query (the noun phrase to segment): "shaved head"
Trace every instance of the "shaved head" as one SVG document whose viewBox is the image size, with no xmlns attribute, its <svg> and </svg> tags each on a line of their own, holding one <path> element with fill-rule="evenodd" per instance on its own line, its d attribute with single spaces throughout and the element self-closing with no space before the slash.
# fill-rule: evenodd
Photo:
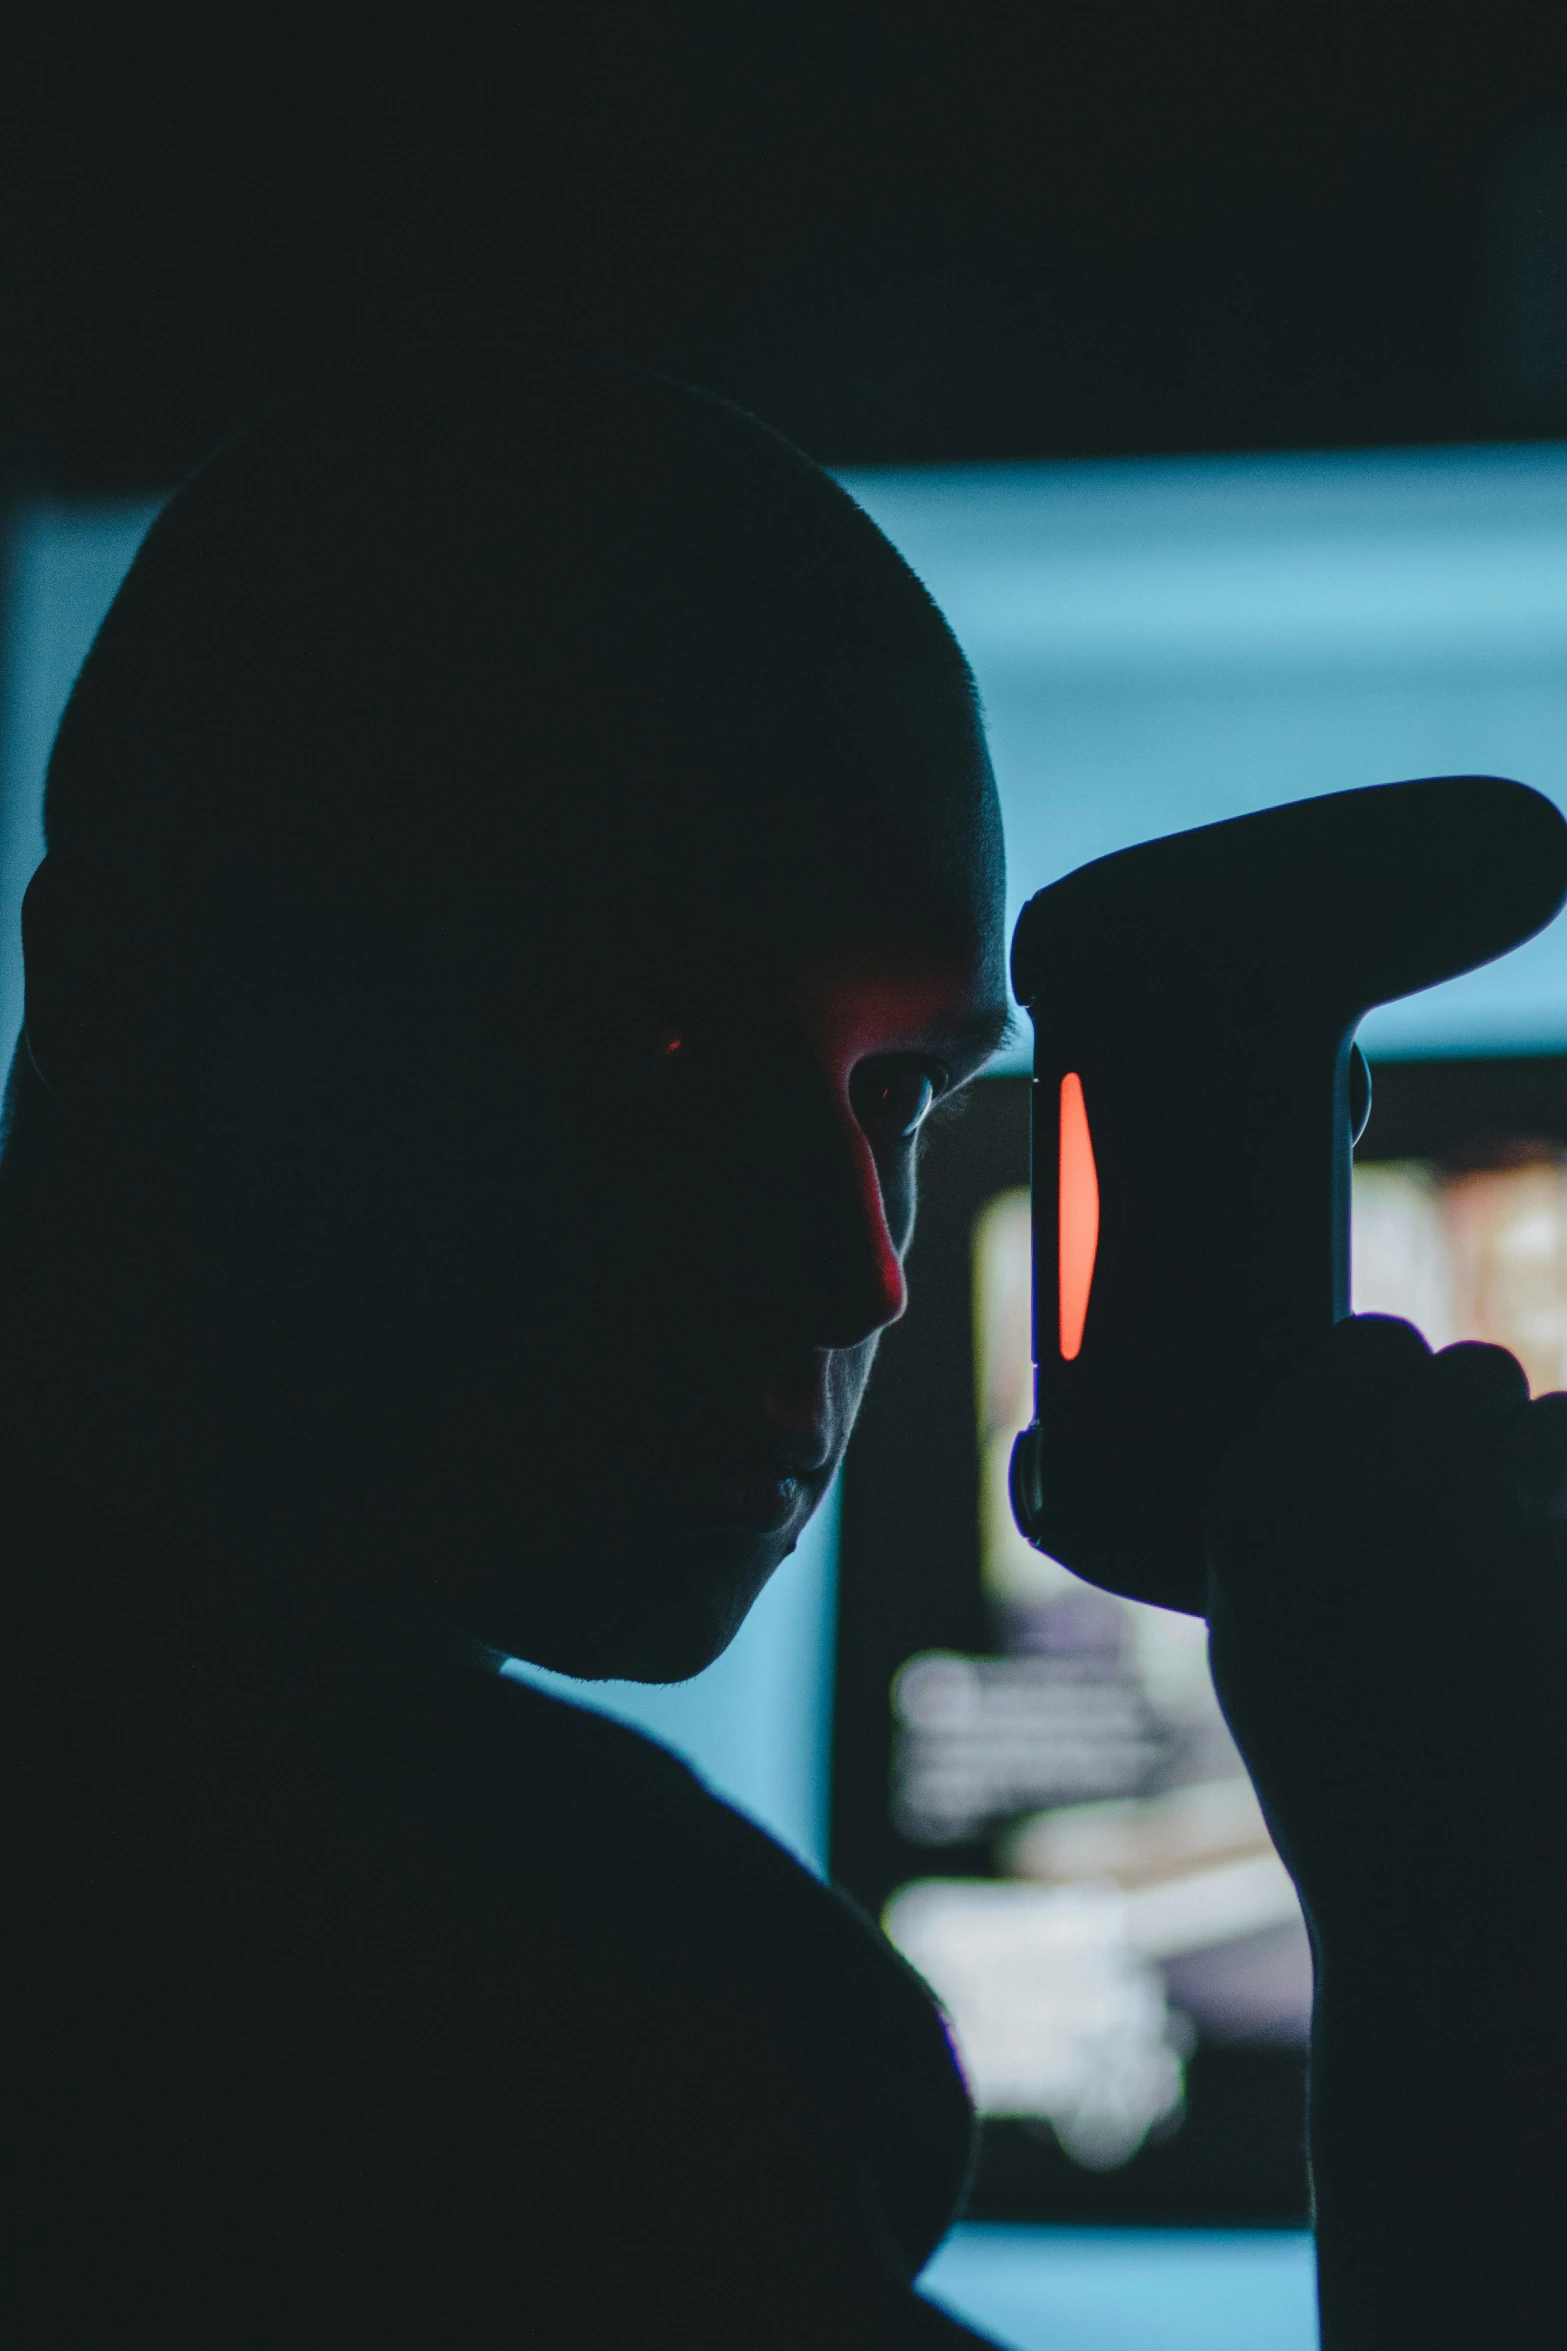
<svg viewBox="0 0 1567 2351">
<path fill-rule="evenodd" d="M 327 387 L 244 433 L 168 502 L 123 585 L 73 692 L 48 775 L 45 860 L 26 902 L 27 1013 L 0 1186 L 0 1266 L 37 1359 L 11 1365 L 66 1468 L 119 1441 L 114 1479 L 151 1481 L 138 1506 L 168 1513 L 203 1494 L 204 1528 L 245 1526 L 308 1571 L 401 1581 L 487 1640 L 577 1672 L 689 1673 L 722 1648 L 821 1496 L 846 1442 L 881 1327 L 901 1313 L 917 1129 L 928 1105 L 981 1067 L 1005 1017 L 999 815 L 968 668 L 926 591 L 851 498 L 797 450 L 723 403 L 653 377 L 553 360 L 460 356 Z"/>
<path fill-rule="evenodd" d="M 45 824 L 50 852 L 123 850 L 205 895 L 224 870 L 275 871 L 296 891 L 397 895 L 484 855 L 528 863 L 543 841 L 591 858 L 627 836 L 673 876 L 715 827 L 740 847 L 763 831 L 771 848 L 805 809 L 929 824 L 932 780 L 948 825 L 983 807 L 986 781 L 963 657 L 924 588 L 859 508 L 824 472 L 755 420 L 687 388 L 628 372 L 533 359 L 428 360 L 376 385 L 349 379 L 296 404 L 236 440 L 171 499 L 146 541 L 82 671 L 50 765 Z M 958 811 L 952 786 L 966 771 L 972 808 Z"/>
</svg>

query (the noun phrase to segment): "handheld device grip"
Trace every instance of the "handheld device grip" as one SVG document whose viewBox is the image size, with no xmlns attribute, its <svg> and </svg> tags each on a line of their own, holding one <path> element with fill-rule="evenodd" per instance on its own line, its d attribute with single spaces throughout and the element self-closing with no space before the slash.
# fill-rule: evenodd
<svg viewBox="0 0 1567 2351">
<path fill-rule="evenodd" d="M 1567 895 L 1567 822 L 1542 794 L 1505 779 L 1458 776 L 1334 794 L 1156 840 L 1093 862 L 1037 894 L 1023 909 L 1012 944 L 1013 989 L 1035 1025 L 1033 1151 L 1035 1420 L 1014 1447 L 1011 1499 L 1026 1538 L 1104 1589 L 1202 1614 L 1204 1522 L 1218 1462 L 1292 1364 L 1349 1308 L 1349 1215 L 1355 1028 L 1368 1009 L 1485 963 L 1544 927 Z"/>
</svg>

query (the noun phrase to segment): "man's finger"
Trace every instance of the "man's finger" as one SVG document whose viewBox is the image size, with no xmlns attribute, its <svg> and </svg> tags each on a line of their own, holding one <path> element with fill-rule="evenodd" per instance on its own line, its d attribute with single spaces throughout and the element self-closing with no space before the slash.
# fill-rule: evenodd
<svg viewBox="0 0 1567 2351">
<path fill-rule="evenodd" d="M 1471 1479 L 1478 1464 L 1493 1454 L 1511 1424 L 1527 1412 L 1529 1393 L 1527 1377 L 1517 1359 L 1502 1347 L 1476 1342 L 1463 1342 L 1440 1350 L 1403 1392 L 1392 1423 L 1411 1473 L 1423 1482 L 1428 1493 L 1444 1491 Z"/>
<path fill-rule="evenodd" d="M 1387 1452 L 1383 1433 L 1401 1401 L 1431 1363 L 1431 1349 L 1413 1325 L 1391 1317 L 1369 1316 L 1341 1320 L 1228 1457 L 1218 1481 L 1210 1530 L 1213 1565 L 1241 1591 L 1260 1580 L 1268 1586 L 1270 1611 L 1317 1604 L 1325 1588 L 1352 1569 L 1349 1538 L 1367 1510 L 1367 1476 Z"/>
<path fill-rule="evenodd" d="M 1337 1479 L 1346 1460 L 1364 1447 L 1368 1432 L 1379 1428 L 1431 1361 L 1431 1349 L 1412 1324 L 1388 1316 L 1361 1316 L 1342 1319 L 1270 1403 L 1236 1449 L 1225 1482 L 1235 1496 L 1282 1478 L 1313 1483 L 1323 1472 Z"/>
<path fill-rule="evenodd" d="M 1339 1436 L 1362 1424 L 1368 1412 L 1376 1414 L 1412 1387 L 1430 1365 L 1433 1351 L 1414 1325 L 1388 1315 L 1348 1316 L 1338 1323 L 1305 1365 L 1298 1380 L 1280 1401 L 1289 1414 L 1316 1425 L 1325 1436 Z"/>
<path fill-rule="evenodd" d="M 1502 1506 L 1531 1527 L 1556 1536 L 1567 1546 L 1567 1393 L 1557 1391 L 1535 1399 L 1505 1431 L 1495 1455 L 1494 1472 Z"/>
</svg>

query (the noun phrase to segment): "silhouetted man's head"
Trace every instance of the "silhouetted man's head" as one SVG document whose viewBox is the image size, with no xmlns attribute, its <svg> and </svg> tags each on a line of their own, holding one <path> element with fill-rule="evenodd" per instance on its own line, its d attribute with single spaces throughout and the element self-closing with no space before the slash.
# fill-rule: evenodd
<svg viewBox="0 0 1567 2351">
<path fill-rule="evenodd" d="M 880 1330 L 901 1312 L 919 1118 L 982 1063 L 1004 1020 L 999 819 L 967 669 L 929 597 L 865 517 L 823 473 L 755 422 L 680 387 L 584 367 L 489 361 L 422 366 L 303 402 L 236 443 L 170 502 L 84 667 L 50 769 L 47 859 L 27 904 L 28 1046 L 13 1084 L 5 1214 L 10 1252 L 59 1328 L 41 1442 L 63 1466 L 119 1478 L 196 1530 L 418 1594 L 481 1639 L 574 1672 L 679 1676 L 718 1652 L 820 1498 L 845 1445 Z"/>
</svg>

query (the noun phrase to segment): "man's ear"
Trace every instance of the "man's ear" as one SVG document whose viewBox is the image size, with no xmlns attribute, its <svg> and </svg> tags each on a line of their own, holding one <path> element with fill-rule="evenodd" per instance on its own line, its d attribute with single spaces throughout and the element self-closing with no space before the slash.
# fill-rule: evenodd
<svg viewBox="0 0 1567 2351">
<path fill-rule="evenodd" d="M 104 854 L 50 851 L 25 891 L 22 913 L 25 978 L 24 1040 L 34 1068 L 47 1091 L 65 1106 L 82 1113 L 117 1109 L 161 1091 L 174 1056 L 175 1024 L 168 927 L 156 877 L 132 860 Z"/>
</svg>

